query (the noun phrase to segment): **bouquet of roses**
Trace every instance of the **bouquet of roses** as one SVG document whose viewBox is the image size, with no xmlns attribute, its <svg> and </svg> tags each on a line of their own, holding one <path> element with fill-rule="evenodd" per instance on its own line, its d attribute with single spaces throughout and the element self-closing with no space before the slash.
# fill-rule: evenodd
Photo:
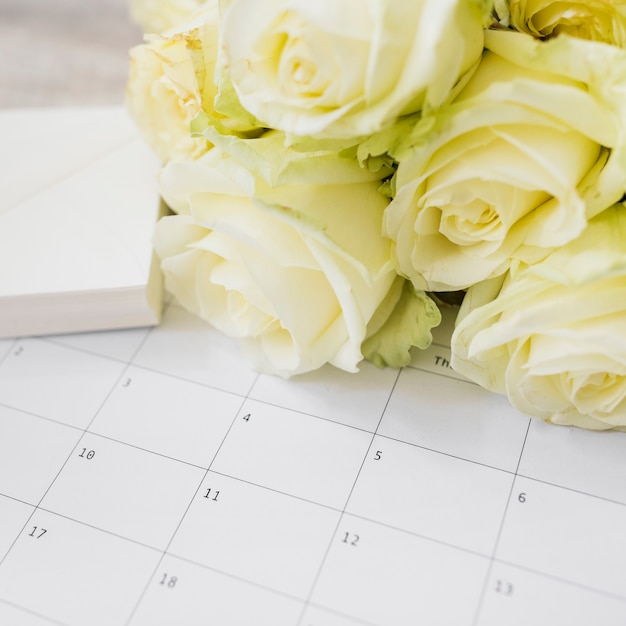
<svg viewBox="0 0 626 626">
<path fill-rule="evenodd" d="M 621 203 L 626 189 L 626 6 L 625 0 L 413 0 L 133 0 L 131 13 L 148 34 L 143 44 L 132 50 L 126 103 L 141 131 L 163 162 L 159 190 L 173 214 L 158 222 L 154 240 L 168 289 L 182 305 L 227 334 L 240 338 L 254 368 L 284 376 L 306 372 L 328 363 L 353 372 L 364 357 L 380 366 L 406 366 L 412 346 L 425 349 L 440 318 L 439 304 L 463 295 L 452 340 L 452 367 L 487 389 L 506 394 L 515 407 L 551 422 L 599 429 L 626 428 L 626 207 Z"/>
</svg>

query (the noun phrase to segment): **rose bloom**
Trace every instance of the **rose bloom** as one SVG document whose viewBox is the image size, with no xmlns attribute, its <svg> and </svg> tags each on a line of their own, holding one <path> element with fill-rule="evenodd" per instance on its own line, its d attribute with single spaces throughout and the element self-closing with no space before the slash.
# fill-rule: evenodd
<svg viewBox="0 0 626 626">
<path fill-rule="evenodd" d="M 199 9 L 212 2 L 212 0 L 130 0 L 129 12 L 131 19 L 141 27 L 144 33 L 151 33 L 158 34 L 177 27 L 191 19 Z"/>
<path fill-rule="evenodd" d="M 304 158 L 292 168 L 284 168 L 275 188 L 216 147 L 196 162 L 171 162 L 164 170 L 161 179 L 164 200 L 180 214 L 162 219 L 156 227 L 155 248 L 161 262 L 167 288 L 183 306 L 227 334 L 241 339 L 253 367 L 264 372 L 287 376 L 316 369 L 328 362 L 347 371 L 356 371 L 367 325 L 397 277 L 391 259 L 390 242 L 381 236 L 382 214 L 388 200 L 377 191 L 380 181 L 353 161 L 333 156 Z M 272 136 L 261 139 L 262 145 L 272 141 Z"/>
<path fill-rule="evenodd" d="M 460 311 L 452 340 L 452 368 L 488 389 L 508 395 L 512 404 L 520 410 L 549 422 L 595 429 L 626 428 L 626 207 L 620 204 L 608 209 L 592 220 L 579 238 L 552 253 L 537 265 L 514 267 L 504 280 L 493 279 L 470 289 Z"/>
<path fill-rule="evenodd" d="M 452 104 L 420 120 L 404 146 L 397 150 L 398 165 L 394 198 L 385 215 L 385 231 L 395 242 L 399 268 L 420 290 L 455 291 L 505 272 L 514 258 L 531 263 L 578 236 L 589 218 L 619 200 L 626 188 L 626 52 L 619 48 L 563 36 L 543 43 L 527 35 L 508 31 L 487 31 L 485 56 L 473 77 Z"/>
<path fill-rule="evenodd" d="M 232 0 L 224 15 L 222 48 L 224 68 L 244 108 L 266 125 L 295 135 L 331 138 L 343 138 L 369 134 L 390 123 L 400 115 L 439 105 L 446 100 L 460 77 L 479 60 L 483 44 L 481 0 L 331 0 L 264 0 Z"/>
<path fill-rule="evenodd" d="M 495 5 L 497 14 L 502 23 L 519 31 L 526 32 L 538 38 L 547 38 L 561 34 L 565 34 L 586 39 L 622 46 L 626 45 L 626 0 L 496 0 Z"/>
<path fill-rule="evenodd" d="M 210 148 L 211 144 L 201 137 L 192 137 L 190 129 L 191 122 L 202 111 L 211 108 L 216 91 L 212 78 L 216 63 L 218 18 L 217 1 L 207 3 L 204 11 L 195 21 L 186 25 L 185 30 L 165 36 L 161 35 L 150 36 L 145 43 L 132 49 L 130 53 L 131 59 L 125 97 L 126 107 L 146 141 L 164 163 L 172 159 L 196 159 Z"/>
</svg>

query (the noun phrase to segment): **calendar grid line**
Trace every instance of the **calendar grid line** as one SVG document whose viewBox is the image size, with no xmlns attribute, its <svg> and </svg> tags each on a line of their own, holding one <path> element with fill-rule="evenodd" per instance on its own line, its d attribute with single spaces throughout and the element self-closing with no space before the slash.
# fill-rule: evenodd
<svg viewBox="0 0 626 626">
<path fill-rule="evenodd" d="M 457 455 L 419 444 L 381 433 L 377 433 L 377 436 L 381 438 L 410 446 L 436 454 L 482 467 L 506 474 L 515 475 L 514 471 L 492 465 Z"/>
<path fill-rule="evenodd" d="M 72 345 L 67 344 L 53 337 L 36 336 L 29 339 L 36 339 L 63 348 L 83 354 L 121 364 L 144 371 L 164 376 L 172 379 L 181 381 L 204 388 L 222 392 L 226 394 L 240 398 L 247 397 L 243 394 L 215 385 L 212 385 L 182 376 L 134 362 L 136 354 L 129 360 L 119 358 L 99 352 Z M 141 345 L 149 338 L 146 335 Z M 148 333 L 149 335 L 155 328 L 150 328 Z"/>
<path fill-rule="evenodd" d="M 66 515 L 55 510 L 40 506 L 33 513 L 40 511 L 80 525 L 89 529 L 103 533 L 107 535 L 156 552 L 162 551 L 160 547 L 148 544 L 133 538 L 90 523 L 72 516 Z M 24 529 L 29 525 L 25 524 Z"/>
<path fill-rule="evenodd" d="M 515 473 L 513 476 L 506 503 L 501 519 L 498 531 L 494 542 L 492 551 L 481 591 L 472 623 L 473 626 L 478 626 L 480 616 L 484 602 L 485 597 L 488 584 L 496 557 L 497 552 L 500 540 L 505 523 L 512 496 L 514 489 L 518 471 L 520 466 L 531 425 L 531 418 L 529 418 L 524 438 L 518 458 Z"/>
<path fill-rule="evenodd" d="M 0 492 L 0 496 L 21 504 L 23 504 L 27 506 L 35 507 L 37 505 L 35 504 L 21 499 L 2 492 Z"/>
<path fill-rule="evenodd" d="M 34 336 L 25 338 L 23 339 L 28 339 L 41 341 L 45 343 L 52 344 L 61 348 L 77 352 L 89 356 L 100 358 L 117 363 L 127 365 L 132 361 L 125 359 L 82 347 L 66 343 L 56 336 Z M 151 329 L 146 329 L 149 334 Z"/>
<path fill-rule="evenodd" d="M 15 411 L 20 413 L 26 415 L 52 423 L 57 425 L 66 427 L 76 431 L 80 433 L 85 430 L 79 426 L 61 421 L 52 417 L 47 416 L 37 413 L 12 405 L 8 404 L 4 402 L 0 402 L 0 407 Z"/>
<path fill-rule="evenodd" d="M 186 377 L 178 375 L 152 367 L 132 362 L 130 365 L 134 368 L 151 373 L 160 375 L 179 381 L 199 386 L 199 387 L 221 392 L 237 398 L 248 398 L 245 395 L 216 385 L 212 385 Z"/>
<path fill-rule="evenodd" d="M 549 486 L 561 489 L 584 496 L 596 499 L 597 500 L 621 506 L 626 508 L 626 502 L 610 498 L 564 485 L 554 482 L 541 479 L 527 475 L 518 473 L 515 477 L 523 478 L 535 482 Z"/>
<path fill-rule="evenodd" d="M 375 430 L 372 435 L 366 451 L 363 457 L 358 471 L 351 486 L 343 507 L 327 545 L 326 549 L 320 563 L 317 573 L 314 578 L 298 620 L 297 619 L 296 626 L 302 626 L 303 619 L 308 606 L 320 578 L 338 530 L 346 513 L 346 509 L 359 478 L 365 463 L 368 457 L 377 433 L 401 374 L 401 370 L 398 370 L 392 387 L 388 394 L 385 404 L 382 410 Z"/>
<path fill-rule="evenodd" d="M 29 608 L 7 600 L 0 597 L 0 602 L 7 605 L 24 612 L 37 617 L 46 621 L 53 626 L 72 626 L 65 622 L 59 621 L 46 615 L 40 613 Z"/>
<path fill-rule="evenodd" d="M 345 515 L 364 521 L 407 535 L 429 542 L 474 556 L 481 558 L 490 558 L 490 555 L 476 550 L 452 543 L 427 535 L 375 519 L 348 511 L 344 511 Z"/>
<path fill-rule="evenodd" d="M 209 469 L 206 474 L 214 474 L 245 484 L 289 498 L 326 509 L 332 511 L 340 513 L 343 509 L 336 507 L 291 493 L 248 480 L 222 472 L 213 469 Z"/>
<path fill-rule="evenodd" d="M 206 471 L 207 467 L 203 466 L 175 457 L 147 448 L 116 438 L 93 431 L 89 431 L 89 434 L 95 437 L 107 440 L 139 451 L 191 467 L 201 470 Z"/>
<path fill-rule="evenodd" d="M 258 582 L 206 564 L 202 562 L 170 552 L 168 552 L 167 556 L 195 566 L 207 571 L 210 571 L 241 583 L 252 586 L 258 589 L 269 592 L 287 599 L 295 601 L 300 603 L 304 602 L 304 598 Z"/>
<path fill-rule="evenodd" d="M 369 429 L 360 427 L 353 424 L 349 424 L 327 417 L 326 417 L 298 409 L 289 407 L 276 403 L 262 399 L 252 397 L 247 399 L 254 402 L 257 402 L 264 405 L 283 410 L 287 410 L 291 412 L 305 417 L 309 417 L 326 422 L 339 425 L 360 432 L 366 433 L 371 435 L 375 432 Z"/>
<path fill-rule="evenodd" d="M 237 410 L 236 410 L 231 423 L 214 454 L 209 466 L 204 473 L 178 522 L 165 547 L 162 551 L 160 558 L 155 566 L 125 623 L 126 626 L 130 625 L 150 585 L 169 550 L 172 543 L 199 491 L 206 478 L 211 470 L 211 466 L 222 448 L 231 431 L 257 380 L 259 375 L 257 374 L 250 385 L 246 394 Z"/>
<path fill-rule="evenodd" d="M 520 570 L 540 576 L 587 591 L 609 598 L 619 601 L 626 604 L 626 595 L 621 595 L 596 587 L 591 586 L 538 569 L 526 566 L 510 561 L 495 557 L 494 561 L 500 564 L 510 566 L 516 569 Z"/>
<path fill-rule="evenodd" d="M 382 626 L 381 624 L 362 619 L 350 614 L 331 608 L 319 603 L 311 602 L 308 604 L 312 607 L 318 608 L 335 615 L 344 619 L 348 619 L 355 624 L 358 624 L 362 626 Z"/>
</svg>

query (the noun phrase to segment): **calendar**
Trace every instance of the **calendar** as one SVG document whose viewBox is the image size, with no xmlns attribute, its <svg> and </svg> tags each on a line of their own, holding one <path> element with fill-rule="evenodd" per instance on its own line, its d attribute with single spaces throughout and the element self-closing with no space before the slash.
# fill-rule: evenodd
<svg viewBox="0 0 626 626">
<path fill-rule="evenodd" d="M 364 364 L 357 375 L 329 367 L 291 380 L 256 374 L 247 367 L 236 344 L 172 304 L 157 328 L 0 341 L 0 624 L 14 626 L 490 626 L 625 625 L 626 614 L 626 433 L 591 432 L 547 425 L 516 412 L 505 400 L 463 379 L 450 368 L 449 322 L 437 330 L 432 348 L 414 354 L 410 366 L 398 371 Z"/>
</svg>

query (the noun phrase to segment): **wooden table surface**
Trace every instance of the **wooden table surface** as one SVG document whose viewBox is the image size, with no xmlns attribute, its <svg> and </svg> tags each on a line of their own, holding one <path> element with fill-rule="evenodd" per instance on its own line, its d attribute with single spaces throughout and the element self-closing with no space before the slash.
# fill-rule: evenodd
<svg viewBox="0 0 626 626">
<path fill-rule="evenodd" d="M 129 20 L 128 13 L 128 0 L 0 0 L 0 108 L 68 105 L 88 105 L 121 103 L 128 70 L 128 49 L 142 40 L 140 29 Z"/>
</svg>

